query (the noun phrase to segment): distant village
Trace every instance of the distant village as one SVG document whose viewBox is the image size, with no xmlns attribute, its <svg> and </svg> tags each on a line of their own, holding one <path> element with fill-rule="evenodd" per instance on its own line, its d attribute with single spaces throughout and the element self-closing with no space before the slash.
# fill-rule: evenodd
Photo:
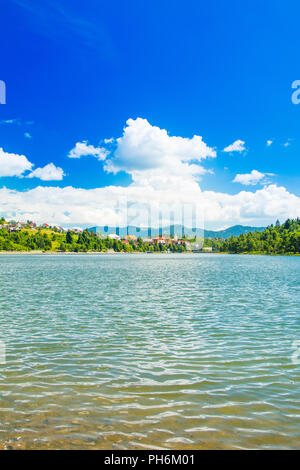
<svg viewBox="0 0 300 470">
<path fill-rule="evenodd" d="M 38 225 L 33 222 L 30 221 L 26 222 L 16 222 L 13 220 L 8 222 L 4 221 L 2 223 L 0 219 L 0 228 L 2 228 L 6 229 L 10 232 L 16 232 L 23 229 L 29 230 L 46 229 L 51 229 L 57 232 L 61 233 L 65 233 L 67 231 L 61 227 L 57 225 L 53 226 L 51 226 L 47 224 Z"/>
<path fill-rule="evenodd" d="M 73 233 L 81 233 L 85 230 L 79 227 L 64 228 L 60 226 L 56 225 L 52 226 L 46 223 L 39 225 L 31 221 L 23 222 L 18 222 L 12 221 L 6 222 L 5 220 L 0 226 L 1 228 L 5 228 L 10 232 L 15 232 L 23 229 L 31 230 L 44 229 L 52 230 L 58 233 L 65 233 L 69 231 Z M 160 243 L 163 245 L 170 243 L 174 243 L 179 245 L 182 244 L 189 246 L 190 244 L 187 240 L 179 239 L 175 234 L 174 238 L 166 238 L 162 236 L 159 236 L 151 238 L 144 238 L 143 242 L 147 244 L 152 245 L 156 243 Z M 131 241 L 131 243 L 137 242 L 138 238 L 134 235 L 128 235 L 121 237 L 114 233 L 112 234 L 104 235 L 99 232 L 96 234 L 101 238 L 107 238 L 120 241 L 125 244 L 129 245 Z M 93 229 L 87 229 L 88 231 L 93 232 Z"/>
<path fill-rule="evenodd" d="M 83 229 L 78 227 L 70 228 L 66 229 L 62 227 L 57 225 L 51 226 L 49 224 L 45 223 L 41 225 L 37 225 L 37 224 L 31 221 L 23 222 L 9 221 L 5 221 L 4 218 L 0 219 L 0 228 L 2 228 L 6 229 L 10 232 L 16 232 L 23 229 L 29 230 L 46 229 L 52 230 L 59 233 L 66 233 L 67 231 L 71 231 L 75 233 L 79 233 L 83 232 Z"/>
<path fill-rule="evenodd" d="M 24 222 L 10 221 L 6 221 L 3 217 L 0 221 L 0 228 L 5 229 L 10 232 L 16 232 L 22 230 L 51 230 L 57 233 L 64 233 L 71 232 L 75 234 L 79 234 L 84 232 L 84 228 L 76 227 L 65 228 L 58 225 L 50 225 L 46 223 L 39 225 L 31 221 Z M 175 234 L 172 238 L 160 235 L 152 237 L 142 238 L 143 243 L 152 246 L 157 244 L 166 245 L 172 244 L 175 245 L 184 245 L 186 250 L 190 250 L 192 249 L 190 241 L 184 238 L 180 238 Z M 138 243 L 138 237 L 131 234 L 121 237 L 115 233 L 105 235 L 100 232 L 97 232 L 97 236 L 103 239 L 108 238 L 112 240 L 119 241 L 125 245 L 133 245 Z M 211 247 L 202 247 L 202 251 L 212 251 Z M 91 233 L 95 233 L 93 228 L 85 229 Z"/>
<path fill-rule="evenodd" d="M 148 244 L 149 246 L 160 243 L 160 244 L 164 245 L 168 245 L 170 243 L 178 245 L 184 245 L 188 249 L 191 245 L 189 241 L 182 239 L 178 239 L 178 236 L 175 235 L 174 238 L 166 238 L 162 236 L 158 236 L 150 238 L 143 238 L 143 243 Z M 120 241 L 124 244 L 136 243 L 138 241 L 138 237 L 134 235 L 127 235 L 123 238 L 122 238 L 115 233 L 104 236 L 111 239 Z"/>
</svg>

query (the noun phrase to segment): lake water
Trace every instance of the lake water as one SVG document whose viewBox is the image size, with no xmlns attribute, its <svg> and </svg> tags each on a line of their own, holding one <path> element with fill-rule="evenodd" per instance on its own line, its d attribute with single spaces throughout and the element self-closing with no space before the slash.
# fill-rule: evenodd
<svg viewBox="0 0 300 470">
<path fill-rule="evenodd" d="M 300 444 L 300 257 L 288 257 L 186 254 L 136 255 L 83 255 L 0 255 L 0 340 L 6 345 L 6 363 L 0 366 L 0 448 L 162 449 L 297 449 Z"/>
</svg>

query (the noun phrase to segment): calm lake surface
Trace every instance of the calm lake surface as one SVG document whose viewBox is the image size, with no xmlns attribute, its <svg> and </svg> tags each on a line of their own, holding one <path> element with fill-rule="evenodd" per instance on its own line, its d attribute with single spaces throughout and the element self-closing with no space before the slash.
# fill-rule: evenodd
<svg viewBox="0 0 300 470">
<path fill-rule="evenodd" d="M 300 257 L 287 257 L 186 254 L 120 255 L 0 255 L 0 340 L 6 344 L 6 364 L 0 364 L 0 448 L 19 448 L 170 449 L 245 449 L 300 448 Z"/>
</svg>

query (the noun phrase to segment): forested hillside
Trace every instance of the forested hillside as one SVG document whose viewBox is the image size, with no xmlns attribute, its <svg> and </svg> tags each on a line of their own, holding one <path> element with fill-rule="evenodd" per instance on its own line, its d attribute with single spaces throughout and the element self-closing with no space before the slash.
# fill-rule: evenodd
<svg viewBox="0 0 300 470">
<path fill-rule="evenodd" d="M 294 220 L 289 219 L 281 225 L 277 220 L 275 226 L 271 225 L 261 232 L 252 232 L 235 237 L 233 236 L 225 240 L 215 239 L 211 241 L 211 246 L 213 247 L 213 251 L 217 251 L 235 253 L 252 253 L 275 254 L 300 254 L 300 219 L 298 218 Z"/>
<path fill-rule="evenodd" d="M 169 243 L 165 244 L 159 243 L 154 243 L 150 246 L 139 237 L 136 241 L 114 240 L 107 238 L 100 238 L 95 234 L 84 230 L 82 233 L 76 234 L 70 231 L 66 233 L 58 233 L 51 229 L 47 230 L 42 229 L 32 230 L 21 230 L 14 232 L 10 232 L 6 229 L 0 227 L 0 251 L 48 251 L 71 252 L 104 252 L 111 250 L 118 252 L 160 252 L 168 250 L 172 252 L 181 252 L 186 251 L 185 244 L 181 244 Z"/>
</svg>

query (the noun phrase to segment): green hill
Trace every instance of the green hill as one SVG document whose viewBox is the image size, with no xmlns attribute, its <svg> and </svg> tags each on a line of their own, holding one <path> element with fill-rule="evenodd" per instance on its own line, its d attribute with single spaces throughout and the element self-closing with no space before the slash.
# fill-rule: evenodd
<svg viewBox="0 0 300 470">
<path fill-rule="evenodd" d="M 216 231 L 212 230 L 204 230 L 205 239 L 206 238 L 221 238 L 226 239 L 232 236 L 239 236 L 239 235 L 251 232 L 259 232 L 263 231 L 266 227 L 255 227 L 239 225 L 235 225 L 223 230 Z"/>
<path fill-rule="evenodd" d="M 246 253 L 269 254 L 300 254 L 300 219 L 298 218 L 294 220 L 288 219 L 284 224 L 280 225 L 278 221 L 275 226 L 272 225 L 260 232 L 251 232 L 237 236 L 231 236 L 225 240 L 215 239 L 210 241 L 214 251 L 234 253 Z"/>
</svg>

